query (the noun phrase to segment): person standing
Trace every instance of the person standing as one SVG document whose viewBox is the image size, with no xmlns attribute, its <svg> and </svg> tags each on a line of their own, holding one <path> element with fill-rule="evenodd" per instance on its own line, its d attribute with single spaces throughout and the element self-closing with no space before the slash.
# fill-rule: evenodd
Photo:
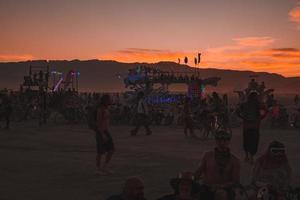
<svg viewBox="0 0 300 200">
<path fill-rule="evenodd" d="M 152 132 L 149 127 L 149 118 L 148 116 L 149 114 L 147 105 L 144 99 L 144 94 L 143 92 L 139 92 L 137 96 L 137 107 L 136 120 L 136 124 L 135 128 L 131 131 L 131 135 L 133 136 L 137 135 L 138 132 L 141 126 L 144 126 L 146 131 L 147 136 L 152 134 Z"/>
<path fill-rule="evenodd" d="M 11 115 L 13 110 L 11 101 L 9 94 L 5 94 L 0 96 L 0 120 L 2 120 L 1 118 L 3 117 L 6 123 L 5 124 L 5 125 L 4 129 L 8 130 L 10 127 L 10 121 Z"/>
<path fill-rule="evenodd" d="M 194 132 L 193 123 L 192 114 L 191 101 L 189 97 L 186 97 L 184 105 L 184 133 L 187 138 L 188 136 L 188 130 L 189 132 L 191 137 L 195 137 Z"/>
<path fill-rule="evenodd" d="M 260 124 L 261 120 L 265 117 L 267 113 L 266 109 L 263 108 L 259 101 L 258 96 L 256 92 L 251 92 L 248 97 L 247 101 L 241 105 L 237 112 L 239 116 L 239 117 L 243 119 L 243 145 L 245 153 L 245 160 L 246 162 L 250 162 L 250 164 L 254 164 L 254 157 L 257 152 L 259 141 L 259 134 Z"/>
<path fill-rule="evenodd" d="M 297 93 L 294 98 L 294 104 L 297 105 L 299 104 L 300 98 L 299 100 L 299 95 Z"/>
<path fill-rule="evenodd" d="M 97 125 L 96 134 L 96 139 L 97 151 L 96 162 L 97 172 L 101 174 L 113 173 L 113 171 L 109 168 L 108 164 L 109 164 L 111 160 L 115 150 L 113 139 L 109 131 L 109 113 L 110 97 L 107 95 L 103 95 L 101 98 L 99 108 L 98 106 L 97 110 L 96 127 Z M 105 157 L 103 164 L 102 163 L 102 159 L 104 155 Z"/>
</svg>

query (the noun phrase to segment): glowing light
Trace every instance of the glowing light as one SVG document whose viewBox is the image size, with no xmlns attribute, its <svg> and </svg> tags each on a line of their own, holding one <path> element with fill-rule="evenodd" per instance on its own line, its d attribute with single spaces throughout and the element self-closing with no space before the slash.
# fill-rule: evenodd
<svg viewBox="0 0 300 200">
<path fill-rule="evenodd" d="M 55 93 L 57 91 L 63 80 L 63 78 L 61 78 L 58 82 L 53 90 Z"/>
</svg>

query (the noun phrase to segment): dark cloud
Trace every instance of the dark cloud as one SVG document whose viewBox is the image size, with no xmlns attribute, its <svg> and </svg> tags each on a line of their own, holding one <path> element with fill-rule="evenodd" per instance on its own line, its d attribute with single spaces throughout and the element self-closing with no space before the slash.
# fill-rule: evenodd
<svg viewBox="0 0 300 200">
<path fill-rule="evenodd" d="M 299 52 L 299 50 L 295 48 L 274 48 L 276 49 L 272 49 L 272 51 L 281 52 Z"/>
</svg>

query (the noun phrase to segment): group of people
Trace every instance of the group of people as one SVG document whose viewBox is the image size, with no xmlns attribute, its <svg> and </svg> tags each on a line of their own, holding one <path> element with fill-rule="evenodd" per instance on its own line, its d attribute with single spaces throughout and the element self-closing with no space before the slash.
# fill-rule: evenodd
<svg viewBox="0 0 300 200">
<path fill-rule="evenodd" d="M 176 83 L 176 82 L 181 83 L 190 83 L 195 82 L 200 83 L 202 80 L 199 76 L 183 74 L 176 75 L 174 72 L 166 72 L 153 68 L 142 66 L 134 69 L 130 69 L 128 73 L 128 77 L 124 79 L 124 81 L 127 86 L 131 84 L 143 83 L 151 80 L 153 82 L 162 82 L 167 83 L 171 82 Z"/>
<path fill-rule="evenodd" d="M 202 158 L 200 165 L 194 172 L 183 172 L 179 173 L 178 177 L 170 179 L 170 185 L 174 191 L 172 194 L 164 195 L 157 200 L 216 200 L 234 200 L 241 192 L 248 196 L 249 199 L 256 199 L 263 184 L 267 184 L 271 194 L 273 194 L 276 199 L 287 199 L 287 195 L 289 190 L 291 175 L 291 169 L 286 156 L 284 144 L 277 141 L 274 141 L 270 143 L 265 153 L 257 159 L 253 168 L 251 181 L 249 189 L 246 190 L 240 183 L 240 160 L 231 152 L 230 147 L 231 134 L 224 131 L 220 131 L 215 135 L 216 147 L 210 151 L 206 152 Z M 110 196 L 107 200 L 145 200 L 146 198 L 144 194 L 144 184 L 142 179 L 137 177 L 130 177 L 125 183 L 123 190 L 120 194 Z"/>
<path fill-rule="evenodd" d="M 218 130 L 215 134 L 216 147 L 204 154 L 199 167 L 193 172 L 185 172 L 175 179 L 171 179 L 170 184 L 174 190 L 173 194 L 163 196 L 158 200 L 183 200 L 204 199 L 208 200 L 213 199 L 230 200 L 235 198 L 236 192 L 236 188 L 240 188 L 240 159 L 231 152 L 230 148 L 231 132 L 224 130 Z M 289 190 L 291 175 L 291 168 L 288 161 L 283 143 L 276 141 L 270 143 L 265 153 L 255 160 L 254 157 L 258 148 L 260 123 L 267 113 L 264 107 L 260 104 L 257 94 L 253 92 L 248 97 L 248 101 L 241 105 L 238 112 L 243 121 L 243 145 L 245 153 L 244 161 L 254 166 L 250 185 L 252 186 L 247 195 L 256 200 L 256 195 L 262 184 L 267 184 L 270 190 L 276 197 L 285 198 Z M 97 125 L 96 134 L 97 154 L 96 159 L 97 173 L 105 175 L 114 173 L 110 167 L 110 162 L 115 150 L 114 142 L 109 130 L 109 111 L 110 99 L 108 95 L 101 96 L 101 102 L 97 110 Z M 146 199 L 143 192 L 144 188 L 143 181 L 136 177 L 127 180 L 122 193 L 109 198 L 109 200 L 141 200 Z M 151 134 L 147 121 L 147 107 L 143 99 L 144 93 L 139 93 L 137 99 L 137 114 L 138 122 L 136 127 L 132 130 L 131 135 L 136 135 L 141 125 L 145 126 L 147 136 Z M 201 180 L 202 184 L 197 181 Z"/>
</svg>

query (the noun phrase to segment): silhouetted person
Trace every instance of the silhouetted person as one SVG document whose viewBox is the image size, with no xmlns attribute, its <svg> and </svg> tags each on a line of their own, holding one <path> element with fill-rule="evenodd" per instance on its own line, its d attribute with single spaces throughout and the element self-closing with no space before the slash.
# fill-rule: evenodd
<svg viewBox="0 0 300 200">
<path fill-rule="evenodd" d="M 192 112 L 191 101 L 189 97 L 186 97 L 184 104 L 184 133 L 186 137 L 190 136 L 188 134 L 189 131 L 191 137 L 192 137 L 196 136 L 194 134 L 194 127 L 193 123 Z"/>
<path fill-rule="evenodd" d="M 44 76 L 44 74 L 42 70 L 40 70 L 39 73 L 39 82 L 43 82 Z"/>
<path fill-rule="evenodd" d="M 12 108 L 13 110 L 9 96 L 6 94 L 4 94 L 0 96 L 0 117 L 5 120 L 5 127 L 3 128 L 8 129 L 10 128 L 10 119 L 12 112 Z"/>
<path fill-rule="evenodd" d="M 263 81 L 259 87 L 259 92 L 261 95 L 264 91 L 266 87 L 265 88 L 265 83 Z"/>
<path fill-rule="evenodd" d="M 248 96 L 248 97 L 247 101 L 241 105 L 238 111 L 238 115 L 243 119 L 243 145 L 245 153 L 245 160 L 247 163 L 249 160 L 252 165 L 254 161 L 254 156 L 257 152 L 259 141 L 259 135 L 260 123 L 262 119 L 266 116 L 267 112 L 260 104 L 257 93 L 253 92 Z"/>
<path fill-rule="evenodd" d="M 108 107 L 109 107 L 111 101 L 109 96 L 104 94 L 101 98 L 100 105 L 97 110 L 97 122 L 96 141 L 97 147 L 96 166 L 98 171 L 97 172 L 101 174 L 112 173 L 112 171 L 110 170 L 108 165 L 112 157 L 115 150 L 114 145 L 113 139 L 109 131 L 110 116 Z M 102 157 L 105 156 L 105 159 L 103 165 L 102 162 Z"/>
<path fill-rule="evenodd" d="M 274 95 L 272 94 L 270 95 L 267 96 L 267 100 L 266 104 L 267 102 L 267 107 L 269 108 L 273 106 L 275 102 L 274 97 Z"/>
<path fill-rule="evenodd" d="M 144 196 L 144 184 L 142 180 L 140 178 L 136 177 L 132 177 L 127 179 L 124 185 L 122 193 L 118 195 L 114 195 L 108 198 L 107 200 L 146 200 Z"/>
<path fill-rule="evenodd" d="M 295 95 L 294 100 L 294 104 L 297 105 L 299 104 L 300 98 L 299 100 L 299 95 L 297 95 L 299 94 Z"/>
<path fill-rule="evenodd" d="M 185 57 L 184 59 L 184 63 L 187 64 L 188 64 L 188 57 Z"/>
<path fill-rule="evenodd" d="M 35 72 L 33 75 L 33 84 L 36 85 L 37 85 L 37 74 Z"/>
<path fill-rule="evenodd" d="M 146 134 L 149 135 L 151 135 L 152 132 L 149 127 L 149 119 L 148 115 L 149 115 L 148 111 L 148 107 L 144 99 L 144 94 L 143 92 L 139 92 L 137 98 L 137 107 L 136 120 L 136 124 L 135 128 L 131 131 L 131 134 L 132 136 L 137 135 L 138 132 L 141 126 L 144 126 L 146 130 Z"/>
<path fill-rule="evenodd" d="M 250 83 L 249 81 L 248 90 L 249 88 L 251 92 L 251 90 L 256 90 L 258 87 L 258 83 L 254 80 L 256 79 L 251 79 Z"/>
<path fill-rule="evenodd" d="M 286 196 L 289 190 L 292 175 L 292 171 L 285 151 L 285 145 L 278 141 L 274 141 L 270 143 L 266 152 L 256 160 L 253 172 L 252 183 L 257 189 L 257 183 L 262 182 L 270 185 L 270 188 L 277 198 Z"/>
<path fill-rule="evenodd" d="M 217 199 L 220 200 L 233 200 L 233 187 L 240 182 L 240 161 L 236 156 L 232 154 L 229 147 L 231 138 L 231 133 L 224 131 L 216 131 L 215 137 L 216 147 L 211 151 L 205 153 L 202 159 L 199 168 L 195 171 L 196 179 L 202 176 L 203 178 L 203 184 L 201 187 L 203 192 L 200 199 L 211 200 Z"/>
<path fill-rule="evenodd" d="M 200 185 L 197 183 L 192 172 L 183 172 L 179 174 L 177 178 L 174 178 L 170 180 L 170 184 L 172 188 L 174 191 L 174 193 L 169 195 L 163 196 L 164 197 L 157 199 L 160 200 L 195 200 L 200 198 L 196 198 L 197 194 L 198 194 Z"/>
</svg>

